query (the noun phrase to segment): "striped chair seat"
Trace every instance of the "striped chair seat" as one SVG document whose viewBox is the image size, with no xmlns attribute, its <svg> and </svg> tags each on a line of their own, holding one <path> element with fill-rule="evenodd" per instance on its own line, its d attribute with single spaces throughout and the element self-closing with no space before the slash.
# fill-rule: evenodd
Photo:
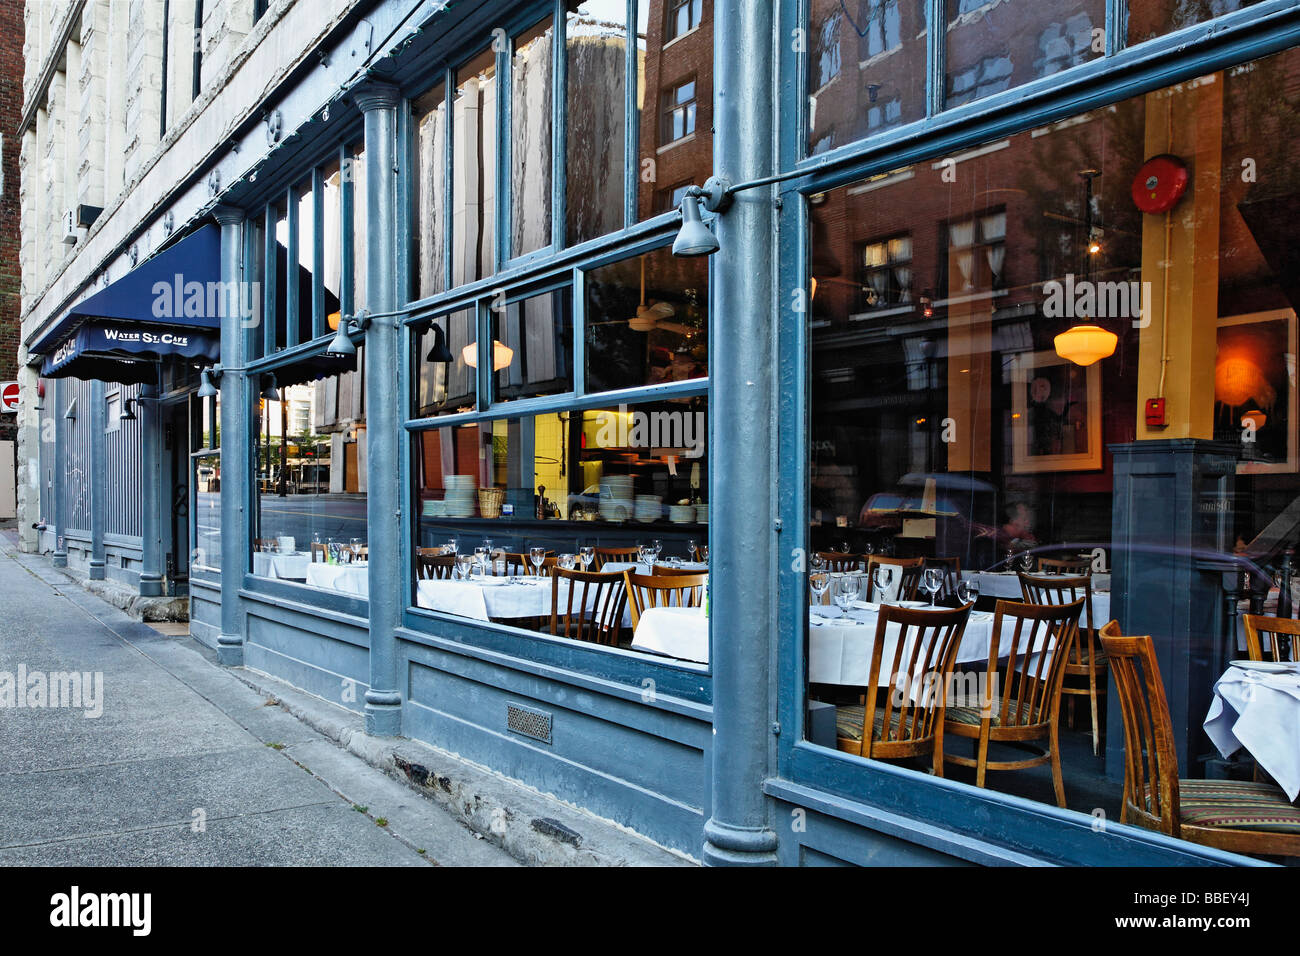
<svg viewBox="0 0 1300 956">
<path fill-rule="evenodd" d="M 946 711 L 946 720 L 954 723 L 975 726 L 979 726 L 985 714 L 984 708 L 976 707 L 949 707 Z M 992 718 L 991 726 L 996 727 L 1002 726 L 1001 714 L 1002 704 L 1001 698 L 992 697 L 989 709 Z M 1036 713 L 1029 713 L 1033 709 L 1027 704 L 1021 703 L 1021 718 L 1017 725 L 1020 726 L 1039 723 Z M 1010 707 L 1014 713 L 1015 702 L 1011 701 Z"/>
<path fill-rule="evenodd" d="M 861 741 L 865 710 L 862 704 L 836 707 L 837 735 L 842 739 Z M 873 739 L 880 740 L 887 739 L 883 736 L 884 718 L 884 707 L 879 707 L 875 710 Z M 898 740 L 900 711 L 895 710 L 892 714 L 892 726 L 888 740 Z M 912 721 L 912 714 L 909 712 L 909 727 Z"/>
<path fill-rule="evenodd" d="M 1270 784 L 1258 782 L 1209 780 L 1179 780 L 1180 821 L 1186 825 L 1300 835 L 1300 808 L 1290 803 L 1281 789 Z"/>
</svg>

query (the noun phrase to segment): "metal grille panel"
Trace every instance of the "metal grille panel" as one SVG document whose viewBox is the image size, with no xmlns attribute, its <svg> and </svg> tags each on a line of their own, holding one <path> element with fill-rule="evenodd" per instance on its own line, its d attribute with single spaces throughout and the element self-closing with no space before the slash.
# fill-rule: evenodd
<svg viewBox="0 0 1300 956">
<path fill-rule="evenodd" d="M 552 715 L 515 704 L 507 704 L 507 730 L 548 744 L 552 743 Z"/>
</svg>

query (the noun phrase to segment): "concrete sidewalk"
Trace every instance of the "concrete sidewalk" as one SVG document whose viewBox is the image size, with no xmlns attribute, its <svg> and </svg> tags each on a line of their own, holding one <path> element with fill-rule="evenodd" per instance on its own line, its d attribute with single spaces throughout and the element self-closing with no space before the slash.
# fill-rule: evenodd
<svg viewBox="0 0 1300 956">
<path fill-rule="evenodd" d="M 396 865 L 517 865 L 515 859 L 408 786 L 366 763 L 255 691 L 188 637 L 166 636 L 86 592 L 39 557 L 15 553 L 13 536 L 0 534 L 0 865 Z M 103 674 L 102 715 L 86 717 L 87 707 L 17 707 L 13 681 L 21 671 L 29 688 L 53 671 Z"/>
</svg>

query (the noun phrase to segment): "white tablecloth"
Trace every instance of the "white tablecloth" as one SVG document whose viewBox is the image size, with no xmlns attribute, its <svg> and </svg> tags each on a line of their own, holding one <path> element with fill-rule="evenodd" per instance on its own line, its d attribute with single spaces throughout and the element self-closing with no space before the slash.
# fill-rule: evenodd
<svg viewBox="0 0 1300 956">
<path fill-rule="evenodd" d="M 552 581 L 550 577 L 512 576 L 508 577 L 493 577 L 467 582 L 450 579 L 421 580 L 417 582 L 417 604 L 422 607 L 476 620 L 549 617 L 552 605 Z M 566 608 L 568 599 L 568 582 L 562 580 L 559 589 L 559 607 Z M 594 605 L 595 589 L 588 594 L 589 611 Z M 630 626 L 630 613 L 624 608 L 623 625 Z"/>
<path fill-rule="evenodd" d="M 289 553 L 267 552 L 253 552 L 253 573 L 257 576 L 290 580 L 303 580 L 307 575 L 307 570 L 311 563 L 311 552 L 293 552 Z"/>
<path fill-rule="evenodd" d="M 850 623 L 843 618 L 811 616 L 809 635 L 809 682 L 862 686 L 868 681 L 878 617 L 877 610 L 853 609 Z M 974 612 L 970 615 L 957 656 L 957 664 L 986 664 L 990 653 L 994 615 L 990 612 Z M 892 661 L 899 634 L 899 625 L 891 625 L 886 632 L 887 645 L 882 655 L 882 673 L 879 678 L 879 686 L 889 686 L 891 682 L 888 667 Z M 1010 656 L 1016 621 L 1006 618 L 999 646 L 999 658 Z M 1032 649 L 1029 645 L 1030 624 L 1025 624 L 1021 639 L 1020 653 L 1045 649 L 1046 633 L 1042 626 Z M 1044 674 L 1051 661 L 1043 663 Z M 831 615 L 837 611 L 826 609 Z"/>
<path fill-rule="evenodd" d="M 1277 782 L 1293 803 L 1300 795 L 1300 673 L 1272 674 L 1231 666 L 1214 686 L 1214 697 L 1203 726 L 1211 740 L 1225 759 L 1243 746 Z"/>
<path fill-rule="evenodd" d="M 650 607 L 641 615 L 631 646 L 635 650 L 645 651 L 684 660 L 708 664 L 709 657 L 709 622 L 702 607 Z"/>
<path fill-rule="evenodd" d="M 368 598 L 368 567 L 364 565 L 331 565 L 318 562 L 306 566 L 306 583 L 310 586 L 341 592 L 346 594 Z"/>
</svg>

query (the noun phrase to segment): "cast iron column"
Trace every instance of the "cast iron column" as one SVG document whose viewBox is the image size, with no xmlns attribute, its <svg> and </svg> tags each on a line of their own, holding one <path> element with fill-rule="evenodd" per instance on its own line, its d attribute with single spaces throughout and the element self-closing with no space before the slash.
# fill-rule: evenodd
<svg viewBox="0 0 1300 956">
<path fill-rule="evenodd" d="M 161 524 L 160 470 L 161 466 L 161 419 L 157 402 L 158 388 L 154 385 L 141 385 L 137 402 L 141 441 L 141 456 L 142 560 L 138 589 L 141 596 L 149 597 L 163 595 Z"/>
<path fill-rule="evenodd" d="M 104 535 L 105 530 L 106 488 L 107 475 L 106 460 L 106 427 L 105 386 L 103 381 L 95 380 L 91 382 L 89 415 L 91 448 L 90 459 L 90 518 L 91 548 L 87 576 L 92 580 L 104 580 L 106 575 L 106 561 Z M 79 417 L 86 414 L 86 410 L 79 410 Z"/>
<path fill-rule="evenodd" d="M 67 483 L 66 471 L 68 444 L 66 438 L 68 424 L 64 417 L 69 389 L 67 379 L 51 379 L 53 392 L 50 402 L 53 418 L 53 458 L 52 521 L 55 540 L 52 563 L 56 567 L 67 567 L 67 556 L 65 536 L 67 528 L 65 500 Z"/>
<path fill-rule="evenodd" d="M 737 194 L 734 206 L 720 216 L 717 228 L 721 248 L 714 258 L 711 346 L 711 436 L 719 436 L 710 449 L 711 548 L 711 610 L 714 734 L 712 748 L 711 816 L 704 828 L 703 860 L 709 865 L 775 865 L 777 841 L 762 788 L 773 752 L 770 664 L 776 628 L 773 600 L 778 539 L 773 530 L 775 512 L 774 463 L 778 460 L 774 405 L 774 210 L 772 189 L 758 188 Z M 715 174 L 736 183 L 773 173 L 774 4 L 729 0 L 715 4 Z"/>
<path fill-rule="evenodd" d="M 367 371 L 365 380 L 369 609 L 369 687 L 365 695 L 365 726 L 368 734 L 390 736 L 400 733 L 402 698 L 397 679 L 396 630 L 400 623 L 401 579 L 400 515 L 401 505 L 399 442 L 401 431 L 398 388 L 400 355 L 398 322 L 391 317 L 375 319 L 366 333 L 364 355 Z M 396 256 L 396 188 L 397 184 L 396 111 L 399 101 L 397 88 L 383 83 L 366 83 L 355 94 L 355 102 L 364 115 L 365 156 L 366 276 L 366 307 L 370 313 L 386 313 L 397 309 Z"/>
<path fill-rule="evenodd" d="M 220 518 L 221 623 L 217 649 L 220 663 L 226 666 L 242 666 L 244 657 L 244 643 L 238 595 L 248 554 L 250 484 L 250 415 L 246 375 L 243 370 L 245 333 L 241 320 L 241 235 L 244 216 L 238 209 L 218 206 L 213 215 L 221 229 L 221 281 L 223 285 L 223 307 L 221 319 L 221 364 L 224 370 L 220 382 L 221 453 Z"/>
</svg>

